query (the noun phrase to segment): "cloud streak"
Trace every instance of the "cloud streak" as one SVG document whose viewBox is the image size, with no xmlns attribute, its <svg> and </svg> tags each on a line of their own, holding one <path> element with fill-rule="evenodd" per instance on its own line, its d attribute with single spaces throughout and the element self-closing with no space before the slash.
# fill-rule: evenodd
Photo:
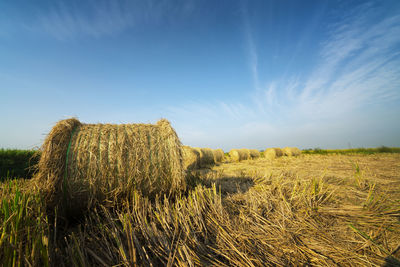
<svg viewBox="0 0 400 267">
<path fill-rule="evenodd" d="M 66 2 L 58 1 L 45 10 L 38 10 L 36 20 L 30 28 L 37 31 L 43 31 L 57 39 L 64 41 L 84 37 L 97 38 L 121 33 L 132 28 L 148 24 L 159 24 L 162 22 L 170 22 L 175 19 L 189 15 L 194 10 L 194 5 L 192 1 L 176 1 L 173 3 L 169 1 L 134 1 L 120 0 L 108 1 L 100 0 L 85 3 L 70 1 Z"/>
<path fill-rule="evenodd" d="M 266 142 L 264 136 L 268 136 L 277 143 L 284 138 L 291 139 L 290 133 L 296 132 L 301 133 L 306 141 L 307 135 L 327 134 L 326 130 L 321 131 L 322 128 L 329 129 L 333 132 L 343 133 L 349 127 L 359 118 L 368 119 L 368 113 L 371 106 L 378 106 L 381 111 L 387 104 L 399 102 L 400 98 L 400 15 L 382 16 L 378 19 L 375 15 L 379 10 L 372 4 L 366 3 L 342 18 L 339 23 L 330 26 L 327 37 L 324 42 L 320 44 L 317 62 L 310 74 L 297 74 L 286 80 L 283 73 L 281 79 L 270 80 L 259 72 L 259 62 L 263 60 L 258 54 L 246 8 L 242 9 L 244 35 L 247 51 L 249 67 L 252 76 L 253 86 L 251 93 L 251 101 L 236 103 L 221 102 L 211 107 L 199 104 L 207 110 L 212 110 L 213 116 L 207 117 L 208 113 L 193 106 L 184 107 L 179 113 L 190 114 L 192 121 L 196 121 L 196 117 L 202 116 L 202 120 L 210 122 L 215 120 L 215 114 L 225 119 L 223 124 L 228 128 L 241 130 L 229 133 L 243 139 L 237 141 L 252 144 L 258 144 L 252 140 L 258 138 L 259 143 Z M 380 115 L 374 114 L 369 120 L 376 119 Z M 264 85 L 260 82 L 264 77 L 266 81 Z M 238 135 L 245 130 L 248 134 Z M 368 123 L 364 123 L 362 127 L 367 127 Z M 254 133 L 251 129 L 256 130 L 259 134 Z"/>
</svg>

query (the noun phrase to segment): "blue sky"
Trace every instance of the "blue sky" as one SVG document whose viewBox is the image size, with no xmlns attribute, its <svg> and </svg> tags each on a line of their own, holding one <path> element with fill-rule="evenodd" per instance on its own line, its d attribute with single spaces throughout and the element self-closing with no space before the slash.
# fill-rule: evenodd
<svg viewBox="0 0 400 267">
<path fill-rule="evenodd" d="M 229 149 L 240 147 L 263 149 L 273 146 L 296 146 L 302 148 L 344 148 L 353 147 L 400 146 L 400 1 L 266 1 L 209 1 L 183 0 L 145 1 L 94 0 L 86 1 L 0 1 L 0 126 L 0 147 L 13 148 L 33 148 L 41 145 L 46 134 L 58 120 L 74 116 L 87 123 L 154 123 L 160 118 L 169 118 L 184 145 Z"/>
</svg>

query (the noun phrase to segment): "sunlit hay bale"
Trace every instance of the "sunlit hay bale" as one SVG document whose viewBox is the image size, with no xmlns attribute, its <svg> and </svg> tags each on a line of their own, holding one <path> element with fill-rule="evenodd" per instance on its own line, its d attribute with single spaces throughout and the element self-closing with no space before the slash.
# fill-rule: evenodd
<svg viewBox="0 0 400 267">
<path fill-rule="evenodd" d="M 129 196 L 136 189 L 149 198 L 165 194 L 168 198 L 186 187 L 182 157 L 182 146 L 175 131 L 167 120 L 163 119 L 154 124 L 82 124 L 76 119 L 66 119 L 58 122 L 52 129 L 46 138 L 42 147 L 42 153 L 38 168 L 38 173 L 34 179 L 34 183 L 43 193 L 49 208 L 58 207 L 59 211 L 76 214 L 98 202 L 110 204 L 124 196 Z"/>
<path fill-rule="evenodd" d="M 214 154 L 212 149 L 210 148 L 201 148 L 201 160 L 202 166 L 207 166 L 216 164 L 215 163 Z"/>
<path fill-rule="evenodd" d="M 301 150 L 295 147 L 293 147 L 291 148 L 292 152 L 292 156 L 297 156 L 301 155 Z"/>
<path fill-rule="evenodd" d="M 242 151 L 243 155 L 242 153 L 241 160 L 246 160 L 251 159 L 251 154 L 249 149 L 244 148 L 239 150 Z"/>
<path fill-rule="evenodd" d="M 256 149 L 250 149 L 250 157 L 253 159 L 259 158 L 260 156 L 260 151 Z"/>
<path fill-rule="evenodd" d="M 183 146 L 183 164 L 185 169 L 195 169 L 199 167 L 200 157 L 200 153 L 199 151 L 188 146 Z"/>
<path fill-rule="evenodd" d="M 231 151 L 230 149 L 229 155 L 231 160 L 235 162 L 239 162 L 240 160 L 240 153 L 238 149 L 232 149 Z"/>
<path fill-rule="evenodd" d="M 276 149 L 274 148 L 269 148 L 264 151 L 264 158 L 271 160 L 272 160 L 278 157 L 278 154 Z"/>
<path fill-rule="evenodd" d="M 215 164 L 214 155 L 212 149 L 208 148 L 195 148 L 193 149 L 197 150 L 200 156 L 199 159 L 199 167 L 207 167 Z"/>
<path fill-rule="evenodd" d="M 214 151 L 213 149 L 215 163 L 221 163 L 223 161 L 224 157 L 224 151 L 221 149 L 215 149 Z"/>
<path fill-rule="evenodd" d="M 292 156 L 292 149 L 290 147 L 286 147 L 282 149 L 284 157 L 285 156 Z"/>
<path fill-rule="evenodd" d="M 272 148 L 274 149 L 276 153 L 276 157 L 282 157 L 284 154 L 281 148 Z"/>
<path fill-rule="evenodd" d="M 298 148 L 294 147 L 285 147 L 283 150 L 284 155 L 287 156 L 297 156 L 301 154 L 301 152 Z"/>
<path fill-rule="evenodd" d="M 249 159 L 250 155 L 250 151 L 247 149 L 232 149 L 229 153 L 229 155 L 232 161 L 237 162 L 244 160 L 245 160 Z"/>
</svg>

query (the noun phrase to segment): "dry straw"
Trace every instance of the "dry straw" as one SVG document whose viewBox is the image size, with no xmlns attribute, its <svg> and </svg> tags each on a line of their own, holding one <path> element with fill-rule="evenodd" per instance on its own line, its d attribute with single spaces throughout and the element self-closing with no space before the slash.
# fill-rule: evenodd
<svg viewBox="0 0 400 267">
<path fill-rule="evenodd" d="M 253 159 L 259 158 L 260 156 L 260 151 L 256 149 L 250 149 L 250 157 Z"/>
<path fill-rule="evenodd" d="M 285 147 L 284 149 L 283 147 L 283 152 L 285 156 L 297 156 L 301 154 L 301 152 L 298 148 L 294 147 Z"/>
<path fill-rule="evenodd" d="M 232 149 L 229 153 L 229 155 L 232 161 L 238 162 L 239 161 L 246 160 L 250 158 L 250 151 L 247 149 Z"/>
<path fill-rule="evenodd" d="M 163 119 L 154 124 L 82 124 L 75 118 L 60 121 L 54 126 L 46 138 L 42 147 L 42 155 L 38 165 L 39 171 L 34 181 L 45 195 L 47 203 L 50 208 L 59 207 L 62 211 L 75 213 L 90 207 L 93 203 L 98 202 L 108 203 L 118 199 L 123 196 L 129 196 L 136 188 L 145 196 L 153 198 L 158 194 L 164 194 L 171 196 L 186 187 L 182 159 L 182 147 L 176 133 L 167 120 Z"/>
<path fill-rule="evenodd" d="M 213 149 L 215 163 L 221 163 L 223 161 L 224 157 L 224 151 L 221 149 L 215 149 L 214 151 Z"/>
<path fill-rule="evenodd" d="M 198 165 L 200 166 L 198 167 L 207 167 L 211 165 L 214 165 L 215 163 L 213 150 L 209 148 L 195 148 L 193 149 L 197 150 L 200 156 Z"/>
<path fill-rule="evenodd" d="M 183 146 L 183 164 L 185 169 L 195 169 L 199 168 L 200 156 L 200 152 L 197 150 L 189 146 Z"/>
<path fill-rule="evenodd" d="M 270 159 L 271 160 L 276 158 L 279 157 L 283 156 L 283 151 L 279 148 L 269 148 L 264 151 L 264 158 Z"/>
</svg>

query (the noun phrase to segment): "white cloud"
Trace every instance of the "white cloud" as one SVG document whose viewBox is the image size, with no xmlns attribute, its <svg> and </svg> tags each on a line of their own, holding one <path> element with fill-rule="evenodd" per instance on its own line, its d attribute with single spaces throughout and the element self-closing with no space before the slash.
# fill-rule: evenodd
<svg viewBox="0 0 400 267">
<path fill-rule="evenodd" d="M 286 145 L 290 142 L 294 145 L 302 142 L 305 146 L 312 146 L 313 140 L 322 146 L 325 139 L 327 146 L 344 145 L 353 140 L 359 131 L 378 124 L 379 114 L 367 115 L 371 105 L 379 106 L 382 111 L 386 105 L 400 100 L 400 15 L 388 16 L 375 16 L 378 11 L 373 5 L 365 4 L 349 14 L 328 32 L 328 38 L 321 44 L 317 62 L 310 74 L 306 76 L 299 74 L 288 79 L 283 75 L 281 79 L 271 80 L 261 75 L 258 65 L 262 60 L 257 53 L 257 47 L 254 40 L 247 12 L 243 9 L 244 36 L 247 47 L 248 62 L 253 81 L 253 87 L 250 94 L 250 100 L 233 103 L 221 102 L 216 105 L 198 103 L 198 107 L 191 108 L 191 115 L 194 119 L 201 114 L 205 125 L 209 124 L 209 129 L 202 129 L 209 134 L 209 141 L 213 140 L 211 129 L 219 122 L 231 131 L 223 132 L 237 138 L 236 143 L 251 146 L 270 143 Z M 224 147 L 230 146 L 227 139 L 219 140 Z M 360 124 L 355 124 L 359 120 L 371 120 Z M 192 127 L 198 121 L 186 122 Z M 335 136 L 343 140 L 331 141 Z M 263 78 L 267 81 L 264 85 L 260 82 Z M 389 132 L 386 136 L 394 136 Z M 373 141 L 371 136 L 369 142 Z"/>
<path fill-rule="evenodd" d="M 56 1 L 49 9 L 37 11 L 37 20 L 27 27 L 35 31 L 43 31 L 60 40 L 69 40 L 81 37 L 87 37 L 98 38 L 104 36 L 116 34 L 123 32 L 138 25 L 149 24 L 156 24 L 168 22 L 180 17 L 184 17 L 190 14 L 194 8 L 193 1 L 177 1 L 171 2 L 166 0 L 160 1 L 139 1 L 117 0 L 110 1 L 99 0 L 86 3 L 71 1 Z"/>
</svg>

